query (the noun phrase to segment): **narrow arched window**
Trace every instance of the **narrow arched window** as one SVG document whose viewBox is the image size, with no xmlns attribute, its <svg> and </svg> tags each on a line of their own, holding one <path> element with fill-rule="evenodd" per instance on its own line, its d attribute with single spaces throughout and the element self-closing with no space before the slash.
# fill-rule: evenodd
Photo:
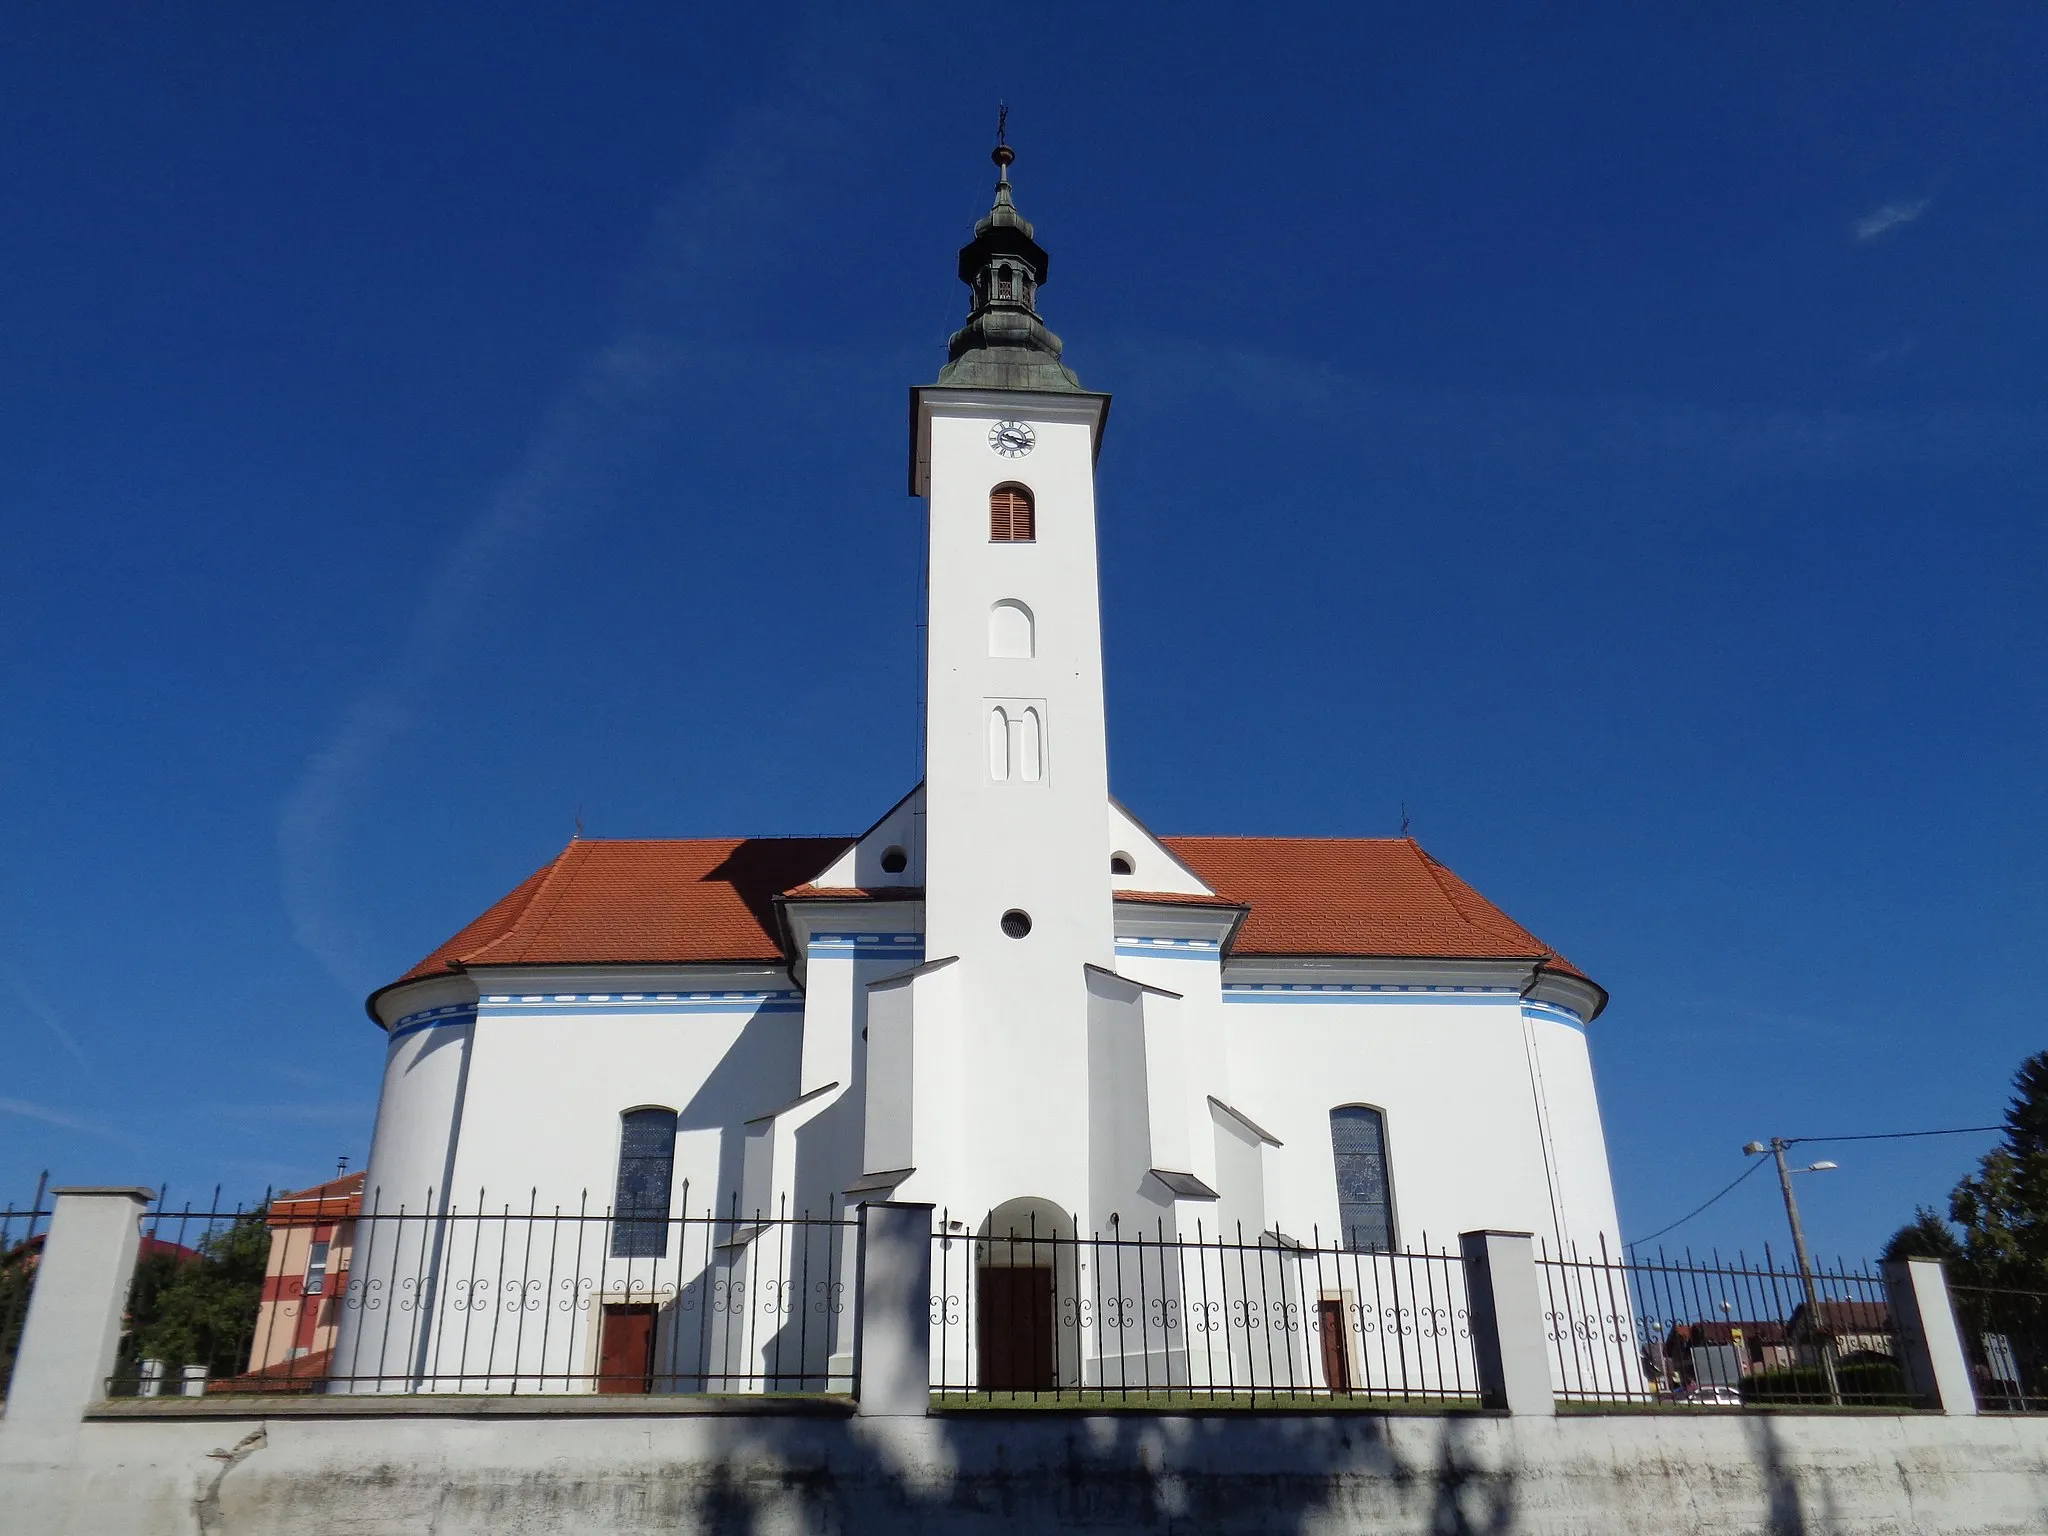
<svg viewBox="0 0 2048 1536">
<path fill-rule="evenodd" d="M 621 1114 L 620 1152 L 610 1251 L 613 1257 L 659 1257 L 666 1256 L 677 1122 L 677 1112 L 664 1108 L 640 1108 Z"/>
<path fill-rule="evenodd" d="M 1333 1109 L 1330 1116 L 1343 1247 L 1356 1251 L 1373 1252 L 1393 1251 L 1395 1238 L 1383 1112 L 1376 1108 L 1357 1104 Z"/>
<path fill-rule="evenodd" d="M 988 725 L 989 774 L 992 782 L 1007 782 L 1010 776 L 1012 758 L 1010 738 L 1011 726 L 1008 712 L 999 705 L 991 708 Z"/>
<path fill-rule="evenodd" d="M 1024 782 L 1035 783 L 1042 779 L 1043 731 L 1039 711 L 1035 708 L 1026 708 L 1011 726 L 1017 743 L 1012 759 L 1015 775 Z"/>
<path fill-rule="evenodd" d="M 992 490 L 990 500 L 990 538 L 992 542 L 1030 542 L 1035 540 L 1035 506 L 1031 492 L 1022 486 L 1004 485 Z"/>
<path fill-rule="evenodd" d="M 996 658 L 1031 659 L 1035 653 L 1034 618 L 1029 607 L 1015 599 L 1003 599 L 991 607 L 989 627 L 989 655 Z"/>
</svg>

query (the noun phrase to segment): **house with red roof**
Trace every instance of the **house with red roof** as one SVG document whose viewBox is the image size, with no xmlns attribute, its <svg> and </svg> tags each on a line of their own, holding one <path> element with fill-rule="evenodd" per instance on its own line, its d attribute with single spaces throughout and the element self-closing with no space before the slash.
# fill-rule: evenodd
<svg viewBox="0 0 2048 1536">
<path fill-rule="evenodd" d="M 270 1245 L 246 1373 L 211 1383 L 210 1392 L 313 1390 L 327 1377 L 340 1318 L 350 1292 L 349 1283 L 356 1219 L 361 1212 L 365 1173 L 360 1170 L 303 1190 L 273 1196 L 265 1213 Z"/>
<path fill-rule="evenodd" d="M 353 1276 L 337 1344 L 365 1386 L 464 1379 L 485 1333 L 547 1380 L 703 1381 L 720 1344 L 711 1276 L 767 1265 L 819 1315 L 792 1306 L 776 1324 L 822 1371 L 849 1358 L 847 1249 L 794 1277 L 782 1217 L 835 1218 L 867 1201 L 930 1204 L 940 1232 L 962 1234 L 987 1328 L 1051 1337 L 1054 1302 L 1080 1279 L 1045 1273 L 1005 1235 L 1178 1234 L 1376 1254 L 1456 1246 L 1459 1232 L 1485 1228 L 1537 1233 L 1555 1250 L 1620 1248 L 1587 1034 L 1608 1000 L 1599 983 L 1410 838 L 1157 834 L 1109 792 L 1098 585 L 1096 473 L 1111 397 L 1083 388 L 1035 307 L 1050 261 L 1015 205 L 1004 148 L 993 203 L 957 260 L 971 307 L 935 383 L 909 392 L 908 487 L 927 531 L 923 779 L 864 830 L 837 837 L 577 838 L 367 1001 L 389 1048 Z M 564 1288 L 565 1222 L 581 1242 Z"/>
</svg>

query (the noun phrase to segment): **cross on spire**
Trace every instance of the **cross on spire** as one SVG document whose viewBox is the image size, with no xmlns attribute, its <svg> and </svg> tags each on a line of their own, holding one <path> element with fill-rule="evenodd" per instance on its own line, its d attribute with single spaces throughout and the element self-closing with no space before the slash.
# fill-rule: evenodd
<svg viewBox="0 0 2048 1536">
<path fill-rule="evenodd" d="M 973 240 L 959 252 L 958 273 L 973 293 L 966 325 L 949 340 L 949 359 L 937 382 L 946 386 L 1066 391 L 1080 390 L 1079 380 L 1061 362 L 1062 342 L 1041 322 L 1035 307 L 1037 287 L 1045 281 L 1050 257 L 1035 241 L 1033 227 L 1016 209 L 1008 173 L 1017 156 L 1007 142 L 1007 105 L 999 103 L 996 144 L 990 157 L 999 171 L 991 209 L 975 226 Z"/>
</svg>

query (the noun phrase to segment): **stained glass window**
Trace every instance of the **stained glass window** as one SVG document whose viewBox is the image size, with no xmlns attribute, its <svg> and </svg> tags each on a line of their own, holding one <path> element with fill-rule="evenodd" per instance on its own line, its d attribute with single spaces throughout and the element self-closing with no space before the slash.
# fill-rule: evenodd
<svg viewBox="0 0 2048 1536">
<path fill-rule="evenodd" d="M 1330 1113 L 1343 1246 L 1354 1251 L 1390 1251 L 1395 1247 L 1383 1114 L 1378 1109 L 1362 1106 L 1344 1106 Z"/>
<path fill-rule="evenodd" d="M 614 1202 L 611 1253 L 612 1257 L 662 1257 L 667 1252 L 677 1115 L 668 1109 L 639 1109 L 622 1114 L 617 1196 Z"/>
</svg>

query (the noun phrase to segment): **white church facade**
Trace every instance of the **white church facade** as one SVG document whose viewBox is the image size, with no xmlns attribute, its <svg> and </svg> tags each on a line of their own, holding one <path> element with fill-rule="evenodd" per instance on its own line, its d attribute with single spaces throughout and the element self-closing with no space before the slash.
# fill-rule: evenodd
<svg viewBox="0 0 2048 1536">
<path fill-rule="evenodd" d="M 937 384 L 912 390 L 909 490 L 926 508 L 929 566 L 924 779 L 863 833 L 845 838 L 578 840 L 368 1004 L 390 1042 L 364 1197 L 366 1217 L 475 1207 L 603 1212 L 624 1231 L 706 1210 L 729 1218 L 704 1265 L 743 1263 L 751 1217 L 845 1212 L 864 1201 L 929 1202 L 942 1229 L 985 1238 L 1028 1222 L 1037 1233 L 1242 1233 L 1247 1242 L 1314 1244 L 1368 1254 L 1454 1245 L 1461 1230 L 1534 1232 L 1552 1249 L 1618 1247 L 1615 1206 L 1586 1036 L 1605 991 L 1407 838 L 1161 837 L 1111 796 L 1105 739 L 1094 476 L 1110 400 L 1081 387 L 1035 309 L 1048 258 L 1013 205 L 1005 149 L 994 206 L 959 257 L 972 308 Z M 387 1306 L 447 1306 L 455 1236 L 418 1226 L 400 1251 L 367 1240 L 357 1271 Z M 420 1374 L 421 1332 L 364 1345 L 372 1305 L 345 1319 L 338 1355 L 364 1380 Z"/>
</svg>

